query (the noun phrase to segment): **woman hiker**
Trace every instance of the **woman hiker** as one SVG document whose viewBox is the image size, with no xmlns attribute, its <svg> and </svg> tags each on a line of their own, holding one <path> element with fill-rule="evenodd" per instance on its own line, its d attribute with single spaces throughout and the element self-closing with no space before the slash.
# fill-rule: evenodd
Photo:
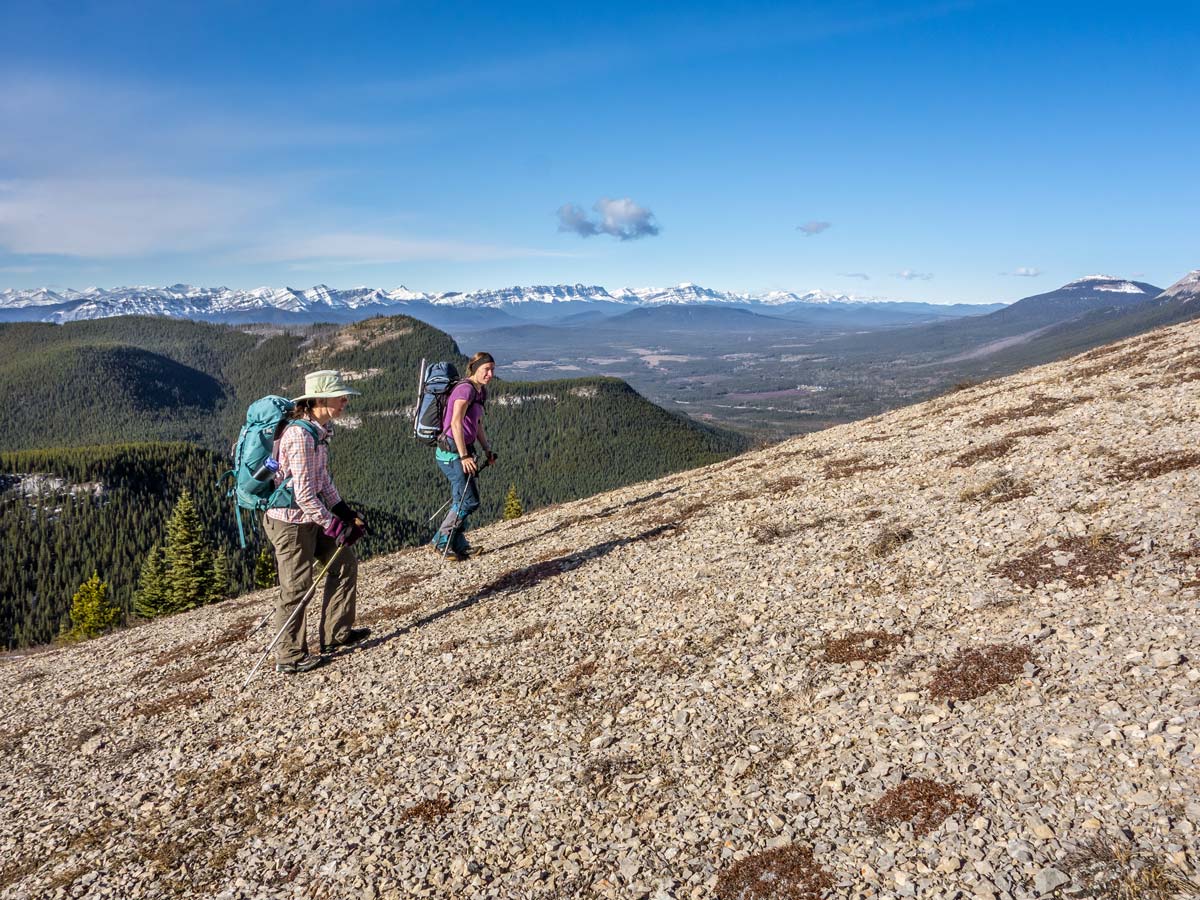
<svg viewBox="0 0 1200 900">
<path fill-rule="evenodd" d="M 333 430 L 332 421 L 344 413 L 350 396 L 361 393 L 348 387 L 338 371 L 326 370 L 306 374 L 304 393 L 297 400 L 273 453 L 278 462 L 277 483 L 289 477 L 295 500 L 293 507 L 267 509 L 263 526 L 275 550 L 280 584 L 279 596 L 274 613 L 274 630 L 279 631 L 291 619 L 276 648 L 276 671 L 287 675 L 310 671 L 321 664 L 324 656 L 311 654 L 306 642 L 305 609 L 297 609 L 312 587 L 316 563 L 325 566 L 337 554 L 324 579 L 319 632 L 320 654 L 359 643 L 369 635 L 370 628 L 355 628 L 357 562 L 352 546 L 365 532 L 365 521 L 341 499 L 328 469 L 328 442 Z"/>
<path fill-rule="evenodd" d="M 481 467 L 475 458 L 475 444 L 477 440 L 489 465 L 495 458 L 482 421 L 487 398 L 487 386 L 494 376 L 495 362 L 490 354 L 481 351 L 472 357 L 467 366 L 467 379 L 458 383 L 449 392 L 436 454 L 437 464 L 450 483 L 451 493 L 449 511 L 434 537 L 432 545 L 437 552 L 456 561 L 467 560 L 473 551 L 464 535 L 467 517 L 481 505 L 476 477 Z"/>
</svg>

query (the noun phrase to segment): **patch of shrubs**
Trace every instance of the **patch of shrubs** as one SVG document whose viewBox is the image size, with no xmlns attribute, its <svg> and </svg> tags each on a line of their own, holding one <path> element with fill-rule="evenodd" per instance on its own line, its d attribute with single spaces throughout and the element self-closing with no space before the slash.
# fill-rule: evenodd
<svg viewBox="0 0 1200 900">
<path fill-rule="evenodd" d="M 834 881 L 830 874 L 815 862 L 811 848 L 803 845 L 793 844 L 756 853 L 734 863 L 720 874 L 715 891 L 718 900 L 819 900 L 833 887 Z"/>
<path fill-rule="evenodd" d="M 909 824 L 917 838 L 927 834 L 956 812 L 975 809 L 976 802 L 947 785 L 925 778 L 911 778 L 890 789 L 867 810 L 866 819 L 873 826 L 880 829 Z"/>
<path fill-rule="evenodd" d="M 879 630 L 853 632 L 841 638 L 826 638 L 823 644 L 824 659 L 829 662 L 838 663 L 847 663 L 857 661 L 881 661 L 891 655 L 906 639 L 907 634 L 892 634 Z"/>
<path fill-rule="evenodd" d="M 1122 542 L 1109 534 L 1095 534 L 1088 536 L 1078 536 L 1059 541 L 1057 545 L 1045 544 L 1015 559 L 994 566 L 990 571 L 1026 588 L 1034 588 L 1055 581 L 1063 581 L 1073 587 L 1083 587 L 1095 584 L 1102 578 L 1113 576 L 1123 568 L 1126 555 L 1133 545 Z"/>
<path fill-rule="evenodd" d="M 976 648 L 969 648 L 961 650 L 947 662 L 935 670 L 927 688 L 933 699 L 958 700 L 970 700 L 983 695 L 998 687 L 1014 682 L 1023 672 L 1026 664 L 1033 662 L 1033 656 L 1028 646 L 997 644 Z"/>
</svg>

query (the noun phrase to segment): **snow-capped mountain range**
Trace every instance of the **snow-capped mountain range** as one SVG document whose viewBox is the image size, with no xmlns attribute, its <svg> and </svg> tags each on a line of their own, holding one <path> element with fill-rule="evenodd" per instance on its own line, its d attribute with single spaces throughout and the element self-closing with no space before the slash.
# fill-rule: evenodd
<svg viewBox="0 0 1200 900">
<path fill-rule="evenodd" d="M 144 315 L 231 322 L 274 321 L 342 321 L 395 313 L 451 315 L 482 314 L 542 319 L 587 311 L 613 312 L 658 306 L 720 306 L 735 307 L 774 316 L 789 316 L 805 309 L 862 309 L 888 307 L 900 310 L 951 316 L 989 312 L 1004 304 L 941 306 L 811 290 L 806 292 L 774 291 L 753 294 L 718 290 L 691 283 L 683 283 L 667 288 L 624 288 L 613 290 L 597 285 L 534 285 L 460 292 L 425 293 L 401 286 L 391 290 L 366 287 L 335 289 L 322 284 L 306 289 L 262 287 L 247 290 L 177 284 L 166 287 L 147 286 L 53 290 L 48 288 L 26 290 L 0 289 L 0 320 L 33 320 L 57 323 L 122 315 Z M 1091 275 L 1068 283 L 1055 293 L 1142 295 L 1149 299 L 1159 292 L 1154 286 L 1105 275 Z M 1200 269 L 1174 284 L 1166 293 L 1194 294 L 1200 291 Z"/>
<path fill-rule="evenodd" d="M 597 285 L 536 285 L 462 292 L 424 293 L 401 287 L 391 290 L 363 287 L 336 289 L 321 284 L 308 289 L 262 287 L 248 290 L 223 287 L 208 288 L 179 284 L 163 287 L 140 286 L 106 289 L 91 287 L 81 291 L 66 289 L 0 290 L 0 310 L 25 310 L 30 318 L 58 322 L 122 315 L 143 315 L 208 319 L 275 311 L 284 313 L 318 315 L 330 312 L 401 312 L 411 304 L 424 304 L 451 309 L 516 309 L 533 304 L 609 304 L 629 308 L 648 306 L 712 304 L 757 307 L 778 307 L 793 304 L 869 303 L 888 302 L 880 299 L 834 294 L 817 290 L 801 293 L 775 291 L 758 295 L 721 291 L 687 283 L 668 288 L 624 288 L 612 291 Z"/>
</svg>

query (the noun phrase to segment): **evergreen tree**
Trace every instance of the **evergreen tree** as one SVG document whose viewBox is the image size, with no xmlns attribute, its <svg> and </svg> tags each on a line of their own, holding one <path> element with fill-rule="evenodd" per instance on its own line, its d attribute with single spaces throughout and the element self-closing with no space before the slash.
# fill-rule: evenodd
<svg viewBox="0 0 1200 900">
<path fill-rule="evenodd" d="M 176 612 L 194 608 L 206 602 L 211 596 L 213 580 L 213 563 L 212 552 L 204 542 L 197 512 L 190 493 L 184 490 L 167 525 L 166 560 L 169 567 L 168 580 L 168 611 Z"/>
<path fill-rule="evenodd" d="M 518 518 L 523 514 L 523 507 L 516 491 L 515 484 L 510 484 L 508 492 L 505 498 L 503 512 L 502 516 L 504 520 L 510 520 Z"/>
<path fill-rule="evenodd" d="M 228 560 L 225 550 L 221 549 L 213 553 L 212 580 L 207 602 L 219 602 L 229 596 L 229 569 Z"/>
<path fill-rule="evenodd" d="M 121 609 L 108 598 L 108 585 L 99 579 L 98 573 L 94 572 L 92 576 L 80 586 L 73 597 L 70 613 L 72 628 L 65 634 L 71 639 L 84 639 L 97 636 L 120 623 Z"/>
<path fill-rule="evenodd" d="M 151 549 L 142 567 L 136 591 L 133 598 L 133 610 L 140 617 L 151 618 L 164 614 L 170 610 L 169 581 L 169 571 L 164 548 L 156 543 Z"/>
<path fill-rule="evenodd" d="M 276 562 L 272 550 L 268 547 L 263 547 L 256 558 L 254 572 L 254 587 L 259 589 L 275 587 L 277 578 Z"/>
</svg>

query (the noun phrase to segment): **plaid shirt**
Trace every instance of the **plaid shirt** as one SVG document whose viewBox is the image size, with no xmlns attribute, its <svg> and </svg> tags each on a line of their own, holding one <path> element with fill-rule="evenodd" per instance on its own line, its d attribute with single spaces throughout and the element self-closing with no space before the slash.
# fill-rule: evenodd
<svg viewBox="0 0 1200 900">
<path fill-rule="evenodd" d="M 322 439 L 316 442 L 303 427 L 291 425 L 286 428 L 276 446 L 274 454 L 280 465 L 275 478 L 277 485 L 290 475 L 297 508 L 276 508 L 267 510 L 266 515 L 274 519 L 291 524 L 315 523 L 325 529 L 335 518 L 328 508 L 342 501 L 328 470 L 328 448 L 326 442 L 333 430 L 314 422 Z"/>
</svg>

